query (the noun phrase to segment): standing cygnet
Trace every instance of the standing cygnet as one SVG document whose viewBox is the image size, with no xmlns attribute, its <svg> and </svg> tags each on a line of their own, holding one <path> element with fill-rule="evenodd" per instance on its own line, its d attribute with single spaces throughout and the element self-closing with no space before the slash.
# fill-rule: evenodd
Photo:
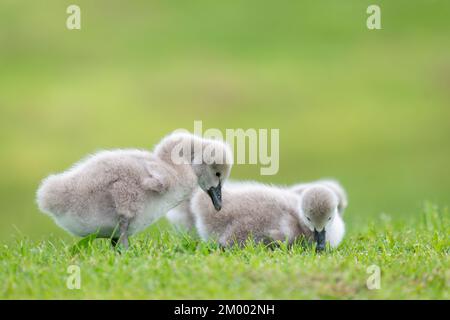
<svg viewBox="0 0 450 320">
<path fill-rule="evenodd" d="M 345 232 L 344 224 L 341 216 L 339 213 L 339 198 L 335 191 L 325 184 L 317 183 L 307 187 L 300 193 L 300 216 L 303 223 L 307 226 L 309 230 L 314 232 L 314 238 L 317 244 L 316 248 L 322 251 L 325 247 L 327 241 L 332 247 L 336 247 L 341 241 Z"/>
<path fill-rule="evenodd" d="M 110 237 L 114 245 L 120 240 L 124 247 L 128 247 L 128 236 L 144 229 L 171 209 L 190 197 L 194 189 L 198 186 L 208 195 L 216 212 L 222 208 L 221 185 L 230 173 L 232 161 L 231 149 L 221 141 L 205 139 L 186 133 L 173 133 L 162 140 L 152 153 L 140 150 L 124 150 L 102 151 L 81 161 L 68 171 L 50 176 L 43 181 L 37 192 L 37 202 L 40 209 L 54 218 L 57 224 L 71 233 L 81 236 L 97 233 L 98 237 Z"/>
</svg>

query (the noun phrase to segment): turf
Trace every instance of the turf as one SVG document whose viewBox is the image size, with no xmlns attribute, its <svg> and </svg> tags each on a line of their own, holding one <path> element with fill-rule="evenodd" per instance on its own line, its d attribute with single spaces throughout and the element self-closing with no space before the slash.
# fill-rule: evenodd
<svg viewBox="0 0 450 320">
<path fill-rule="evenodd" d="M 249 242 L 245 248 L 222 249 L 213 243 L 204 243 L 193 235 L 178 233 L 163 223 L 153 227 L 148 232 L 132 239 L 132 247 L 127 251 L 120 253 L 111 249 L 108 240 L 81 241 L 81 245 L 64 242 L 58 237 L 38 242 L 19 237 L 15 243 L 0 248 L 0 270 L 1 298 L 38 299 L 46 298 L 61 299 L 217 299 L 379 299 L 449 299 L 450 269 L 450 216 L 448 210 L 428 205 L 417 221 L 401 221 L 393 222 L 386 216 L 382 217 L 366 229 L 348 236 L 339 248 L 318 254 L 312 248 L 299 245 L 287 247 L 284 243 L 272 249 Z M 369 290 L 366 283 L 371 274 L 367 270 L 370 265 L 377 265 L 381 270 L 380 289 Z M 67 288 L 68 269 L 72 264 L 80 267 L 80 289 Z"/>
</svg>

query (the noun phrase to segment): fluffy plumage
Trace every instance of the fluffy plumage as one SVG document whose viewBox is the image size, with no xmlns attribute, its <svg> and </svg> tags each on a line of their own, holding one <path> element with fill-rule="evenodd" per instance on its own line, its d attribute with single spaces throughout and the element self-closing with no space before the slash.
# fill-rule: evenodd
<svg viewBox="0 0 450 320">
<path fill-rule="evenodd" d="M 174 208 L 173 208 L 167 212 L 166 217 L 171 224 L 179 231 L 185 232 L 193 230 L 195 227 L 195 218 L 193 214 L 190 209 L 190 199 L 184 201 Z"/>
<path fill-rule="evenodd" d="M 348 201 L 347 194 L 343 187 L 338 181 L 330 179 L 323 179 L 319 180 L 313 181 L 312 182 L 296 184 L 290 188 L 295 192 L 301 194 L 305 189 L 314 185 L 320 184 L 325 186 L 331 189 L 335 193 L 338 198 L 339 203 L 338 204 L 338 210 L 340 215 L 343 216 L 343 214 L 348 205 Z"/>
<path fill-rule="evenodd" d="M 53 218 L 58 225 L 75 235 L 84 236 L 97 232 L 99 237 L 110 237 L 116 241 L 120 238 L 125 247 L 127 246 L 127 237 L 144 229 L 171 209 L 190 197 L 194 189 L 198 186 L 206 192 L 213 188 L 217 189 L 230 173 L 232 156 L 229 147 L 221 141 L 207 140 L 187 133 L 173 133 L 162 140 L 156 147 L 153 153 L 141 150 L 122 150 L 102 151 L 81 161 L 65 172 L 50 176 L 42 182 L 37 192 L 37 201 L 39 208 Z M 175 150 L 178 158 L 174 161 Z M 180 146 L 189 148 L 180 150 Z M 194 144 L 201 148 L 193 148 Z"/>
<path fill-rule="evenodd" d="M 322 232 L 323 237 L 332 247 L 336 247 L 342 239 L 344 234 L 344 225 L 341 217 L 338 213 L 339 198 L 331 188 L 322 185 L 312 184 L 305 187 L 301 193 L 290 188 L 272 186 L 256 183 L 243 183 L 245 184 L 226 185 L 223 190 L 224 198 L 224 209 L 218 213 L 214 212 L 213 208 L 203 193 L 196 192 L 191 200 L 190 211 L 195 217 L 197 231 L 204 241 L 211 239 L 219 242 L 223 246 L 229 246 L 235 244 L 242 245 L 250 236 L 257 242 L 269 243 L 273 241 L 286 241 L 290 244 L 302 236 L 310 240 L 316 240 L 316 229 Z"/>
<path fill-rule="evenodd" d="M 191 200 L 193 195 L 198 189 L 198 187 L 188 199 L 184 201 L 174 208 L 168 211 L 166 215 L 167 220 L 179 231 L 185 232 L 195 230 L 195 217 L 190 208 L 191 204 Z M 255 182 L 249 181 L 236 181 L 228 179 L 227 178 L 226 187 L 229 188 L 251 184 Z"/>
<path fill-rule="evenodd" d="M 339 197 L 330 187 L 324 184 L 318 183 L 307 186 L 300 195 L 300 216 L 302 221 L 310 230 L 314 232 L 314 238 L 317 244 L 317 250 L 323 250 L 327 241 L 329 242 L 332 247 L 338 246 L 345 232 L 342 218 L 339 213 Z"/>
<path fill-rule="evenodd" d="M 212 239 L 217 241 L 223 246 L 229 246 L 235 244 L 242 245 L 250 236 L 257 242 L 269 243 L 273 241 L 287 241 L 291 244 L 300 234 L 311 238 L 313 233 L 300 223 L 298 214 L 299 198 L 296 194 L 286 189 L 257 183 L 234 186 L 224 186 L 223 192 L 224 200 L 224 209 L 217 215 L 207 200 L 200 192 L 196 192 L 191 201 L 191 210 L 195 217 L 197 230 L 200 236 L 204 240 Z"/>
</svg>

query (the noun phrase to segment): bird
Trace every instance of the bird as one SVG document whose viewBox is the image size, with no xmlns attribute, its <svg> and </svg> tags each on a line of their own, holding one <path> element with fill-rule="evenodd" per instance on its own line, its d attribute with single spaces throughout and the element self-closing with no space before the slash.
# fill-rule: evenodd
<svg viewBox="0 0 450 320">
<path fill-rule="evenodd" d="M 300 233 L 311 239 L 313 235 L 305 225 L 299 222 L 299 196 L 285 187 L 280 187 L 253 182 L 230 186 L 223 186 L 224 207 L 219 216 L 213 212 L 212 208 L 200 192 L 196 192 L 191 200 L 190 210 L 195 215 L 196 228 L 199 235 L 204 241 L 213 240 L 217 241 L 221 246 L 228 247 L 236 244 L 242 246 L 251 237 L 257 243 L 261 242 L 267 244 L 277 241 L 287 241 L 292 244 Z"/>
<path fill-rule="evenodd" d="M 314 235 L 314 239 L 318 251 L 324 250 L 327 242 L 329 242 L 331 247 L 337 247 L 342 240 L 345 232 L 345 226 L 339 210 L 339 206 L 341 202 L 339 195 L 328 183 L 316 182 L 308 185 L 300 194 L 300 216 L 302 221 Z"/>
<path fill-rule="evenodd" d="M 232 151 L 226 143 L 220 140 L 207 139 L 185 132 L 176 131 L 161 139 L 152 152 L 138 149 L 121 149 L 100 151 L 81 160 L 65 172 L 50 175 L 42 181 L 37 191 L 36 200 L 40 210 L 54 219 L 55 223 L 72 234 L 83 237 L 94 233 L 100 238 L 110 238 L 113 246 L 120 244 L 127 249 L 129 245 L 127 237 L 143 230 L 165 214 L 169 210 L 188 199 L 197 187 L 208 196 L 216 212 L 222 209 L 222 185 L 230 174 L 233 161 Z"/>
<path fill-rule="evenodd" d="M 190 202 L 190 211 L 195 217 L 196 228 L 199 235 L 204 241 L 213 240 L 225 247 L 236 245 L 243 246 L 250 237 L 257 243 L 261 242 L 267 244 L 277 241 L 286 241 L 291 244 L 301 237 L 316 243 L 316 248 L 319 252 L 325 248 L 325 243 L 329 242 L 331 247 L 336 247 L 342 239 L 345 231 L 342 218 L 338 215 L 338 196 L 331 188 L 320 184 L 308 184 L 300 194 L 291 187 L 268 185 L 255 182 L 223 186 L 224 209 L 217 215 L 205 196 L 200 192 L 195 192 Z"/>
</svg>

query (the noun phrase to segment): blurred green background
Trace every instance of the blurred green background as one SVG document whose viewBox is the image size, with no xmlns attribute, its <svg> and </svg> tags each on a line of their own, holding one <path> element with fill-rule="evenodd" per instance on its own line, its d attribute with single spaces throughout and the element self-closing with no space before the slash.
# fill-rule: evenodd
<svg viewBox="0 0 450 320">
<path fill-rule="evenodd" d="M 38 240 L 52 233 L 68 238 L 49 218 L 39 213 L 34 201 L 35 192 L 40 180 L 50 173 L 64 170 L 82 157 L 99 149 L 125 147 L 150 148 L 163 136 L 177 128 L 193 129 L 193 120 L 203 120 L 203 128 L 280 128 L 280 170 L 276 176 L 259 176 L 259 165 L 234 166 L 233 179 L 252 179 L 287 184 L 329 176 L 338 178 L 348 190 L 350 203 L 346 216 L 350 232 L 355 232 L 380 218 L 383 213 L 394 219 L 407 219 L 420 213 L 425 200 L 446 206 L 450 201 L 450 1 L 323 1 L 122 1 L 2 0 L 0 4 L 0 199 L 0 240 L 6 242 L 21 234 Z M 81 7 L 82 30 L 66 30 L 66 7 L 74 3 Z M 371 4 L 380 4 L 382 12 L 382 30 L 368 30 L 366 8 Z"/>
</svg>

